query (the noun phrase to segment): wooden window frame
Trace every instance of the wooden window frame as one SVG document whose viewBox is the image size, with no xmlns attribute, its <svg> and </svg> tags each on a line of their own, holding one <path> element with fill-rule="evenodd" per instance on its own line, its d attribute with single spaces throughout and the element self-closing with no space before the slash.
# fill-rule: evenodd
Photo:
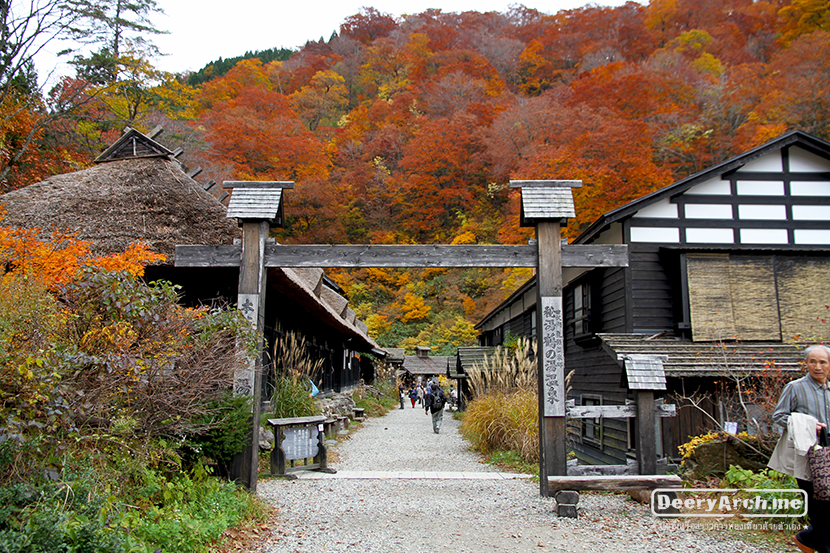
<svg viewBox="0 0 830 553">
<path fill-rule="evenodd" d="M 581 424 L 581 430 L 580 434 L 582 443 L 597 446 L 601 451 L 603 448 L 603 425 L 601 417 L 594 418 L 582 419 Z M 581 405 L 592 405 L 603 406 L 603 396 L 598 394 L 580 394 L 580 401 Z M 589 436 L 589 431 L 594 436 Z"/>
<path fill-rule="evenodd" d="M 573 293 L 573 306 L 571 323 L 575 340 L 590 338 L 594 337 L 594 330 L 592 318 L 592 287 L 590 283 L 585 280 L 574 285 L 572 289 Z"/>
</svg>

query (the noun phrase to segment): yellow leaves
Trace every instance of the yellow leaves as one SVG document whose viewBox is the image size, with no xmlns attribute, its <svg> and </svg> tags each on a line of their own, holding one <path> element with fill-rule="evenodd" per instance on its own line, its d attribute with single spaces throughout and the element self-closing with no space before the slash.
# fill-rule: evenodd
<svg viewBox="0 0 830 553">
<path fill-rule="evenodd" d="M 390 327 L 392 323 L 387 316 L 377 313 L 372 313 L 363 319 L 368 328 L 368 334 L 371 336 L 377 336 Z"/>
<path fill-rule="evenodd" d="M 476 244 L 477 240 L 475 233 L 471 231 L 464 231 L 453 239 L 451 243 L 454 245 L 461 244 Z"/>
<path fill-rule="evenodd" d="M 407 293 L 404 297 L 403 303 L 400 307 L 401 311 L 401 321 L 405 323 L 425 320 L 428 318 L 432 308 L 426 304 L 423 298 L 411 293 Z"/>
<path fill-rule="evenodd" d="M 697 59 L 693 61 L 691 65 L 698 71 L 701 73 L 708 73 L 720 78 L 723 74 L 725 70 L 719 59 L 707 52 L 703 52 Z"/>
<path fill-rule="evenodd" d="M 315 74 L 309 85 L 304 86 L 290 97 L 292 106 L 299 117 L 303 119 L 310 130 L 314 130 L 322 121 L 333 126 L 339 117 L 348 107 L 348 90 L 345 84 L 345 80 L 342 76 L 331 70 L 325 70 Z"/>
<path fill-rule="evenodd" d="M 142 244 L 131 244 L 125 252 L 101 257 L 91 260 L 89 264 L 106 270 L 115 271 L 124 270 L 136 276 L 143 276 L 144 272 L 144 267 L 149 264 L 165 261 L 166 255 L 155 253 Z"/>
<path fill-rule="evenodd" d="M 37 275 L 51 285 L 58 285 L 70 281 L 81 267 L 81 260 L 90 255 L 89 243 L 79 240 L 72 234 L 54 233 L 50 241 L 42 241 L 37 238 L 38 229 L 16 229 L 0 227 L 0 262 L 11 268 L 11 272 L 18 272 Z"/>
<path fill-rule="evenodd" d="M 779 10 L 778 14 L 783 23 L 781 40 L 784 44 L 788 44 L 800 36 L 819 30 L 830 31 L 830 4 L 825 0 L 794 0 Z"/>
<path fill-rule="evenodd" d="M 121 321 L 104 327 L 94 326 L 87 331 L 81 338 L 79 346 L 84 350 L 91 352 L 122 352 L 127 351 L 134 345 L 136 338 L 136 333 L 131 324 L 127 322 Z"/>
<path fill-rule="evenodd" d="M 657 31 L 662 31 L 666 29 L 670 22 L 675 16 L 677 12 L 677 0 L 650 0 L 647 11 L 647 15 L 645 21 L 646 28 Z"/>
<path fill-rule="evenodd" d="M 462 306 L 464 310 L 465 315 L 470 316 L 474 314 L 477 308 L 477 306 L 474 300 L 468 296 L 465 295 L 462 300 Z"/>
<path fill-rule="evenodd" d="M 397 277 L 390 269 L 382 268 L 367 268 L 366 272 L 369 279 L 375 282 L 388 285 L 397 285 L 398 281 Z"/>
<path fill-rule="evenodd" d="M 550 86 L 548 79 L 551 66 L 551 62 L 545 54 L 543 44 L 534 38 L 520 54 L 520 73 L 522 77 L 521 89 L 526 93 L 530 95 L 537 95 L 542 91 Z"/>
<path fill-rule="evenodd" d="M 192 120 L 197 118 L 197 93 L 196 89 L 180 81 L 171 75 L 167 73 L 162 84 L 152 89 L 153 94 L 157 97 L 157 107 L 163 111 L 167 116 L 173 119 L 188 119 Z"/>
</svg>

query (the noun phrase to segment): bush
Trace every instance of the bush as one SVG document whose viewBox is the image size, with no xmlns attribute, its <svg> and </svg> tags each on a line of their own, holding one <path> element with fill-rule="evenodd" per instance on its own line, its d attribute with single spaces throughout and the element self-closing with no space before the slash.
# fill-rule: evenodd
<svg viewBox="0 0 830 553">
<path fill-rule="evenodd" d="M 765 467 L 769 458 L 769 454 L 761 448 L 765 442 L 757 436 L 752 436 L 744 432 L 734 435 L 721 432 L 710 432 L 703 435 L 690 438 L 689 442 L 683 444 L 678 448 L 682 456 L 682 464 L 685 473 L 690 480 L 697 480 L 704 479 L 711 476 L 722 477 L 731 465 L 739 465 L 754 470 L 759 470 Z"/>
<path fill-rule="evenodd" d="M 721 482 L 721 486 L 725 488 L 752 489 L 792 489 L 797 490 L 798 486 L 795 478 L 770 469 L 762 469 L 757 472 L 734 465 L 730 465 Z M 792 494 L 771 492 L 759 494 L 761 498 L 771 504 L 773 499 L 792 499 Z M 769 515 L 795 515 L 800 513 L 804 510 L 791 508 L 769 511 Z"/>
<path fill-rule="evenodd" d="M 204 413 L 195 419 L 195 425 L 203 427 L 205 431 L 193 435 L 188 439 L 183 449 L 187 452 L 187 458 L 193 464 L 203 457 L 215 463 L 220 474 L 229 475 L 230 465 L 235 455 L 246 447 L 251 429 L 252 397 L 245 395 L 235 396 L 230 390 L 222 396 L 211 400 L 206 404 Z"/>
<path fill-rule="evenodd" d="M 229 527 L 237 525 L 244 517 L 257 511 L 256 499 L 235 484 L 211 476 L 198 464 L 189 474 L 178 470 L 151 469 L 143 452 L 107 446 L 85 450 L 69 442 L 56 446 L 63 453 L 58 464 L 54 457 L 45 456 L 37 445 L 6 440 L 0 447 L 0 474 L 7 476 L 26 470 L 26 479 L 4 478 L 0 490 L 0 551 L 20 553 L 49 553 L 63 551 L 114 553 L 151 552 L 157 549 L 181 553 L 202 552 Z M 159 465 L 169 465 L 169 459 Z"/>
<path fill-rule="evenodd" d="M 150 506 L 140 512 L 130 511 L 124 516 L 124 523 L 135 537 L 151 551 L 157 548 L 162 551 L 189 552 L 206 552 L 206 545 L 220 537 L 227 528 L 237 525 L 253 507 L 253 498 L 245 491 L 238 488 L 236 484 L 211 477 L 198 466 L 189 476 L 181 472 L 169 480 L 152 471 L 146 472 L 146 483 L 139 501 Z"/>
<path fill-rule="evenodd" d="M 538 463 L 538 398 L 536 390 L 518 390 L 511 392 L 492 392 L 487 395 L 478 397 L 468 404 L 467 409 L 464 413 L 460 427 L 462 434 L 472 445 L 474 449 L 486 454 L 501 450 L 514 450 L 528 463 Z"/>
</svg>

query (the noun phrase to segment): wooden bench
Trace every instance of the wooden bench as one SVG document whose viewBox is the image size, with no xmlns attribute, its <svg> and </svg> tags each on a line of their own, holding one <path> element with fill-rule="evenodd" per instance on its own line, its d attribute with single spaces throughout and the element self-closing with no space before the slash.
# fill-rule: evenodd
<svg viewBox="0 0 830 553">
<path fill-rule="evenodd" d="M 630 474 L 626 475 L 576 476 L 548 476 L 548 493 L 553 496 L 556 502 L 556 512 L 559 517 L 577 518 L 577 505 L 580 491 L 615 491 L 652 490 L 658 488 L 680 488 L 683 480 L 677 475 L 643 475 Z"/>
<path fill-rule="evenodd" d="M 349 423 L 350 421 L 349 417 L 342 415 L 335 415 L 337 422 L 337 434 L 344 435 L 348 434 Z"/>
<path fill-rule="evenodd" d="M 327 454 L 324 439 L 324 424 L 327 418 L 323 416 L 313 416 L 309 417 L 300 417 L 273 419 L 268 419 L 268 424 L 273 427 L 275 438 L 275 445 L 270 457 L 271 475 L 292 478 L 297 477 L 289 473 L 301 470 L 317 470 L 323 472 L 336 472 L 327 467 Z M 302 459 L 302 464 L 297 463 Z"/>
<path fill-rule="evenodd" d="M 357 421 L 361 421 L 365 420 L 365 409 L 356 407 L 354 408 L 353 409 L 353 420 Z"/>
<path fill-rule="evenodd" d="M 334 439 L 337 431 L 337 420 L 333 418 L 327 418 L 323 424 L 325 437 L 329 439 Z"/>
</svg>

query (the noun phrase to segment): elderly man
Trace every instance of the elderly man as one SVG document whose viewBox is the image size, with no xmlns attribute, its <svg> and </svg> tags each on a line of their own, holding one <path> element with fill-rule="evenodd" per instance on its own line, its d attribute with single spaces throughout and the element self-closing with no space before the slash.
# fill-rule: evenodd
<svg viewBox="0 0 830 553">
<path fill-rule="evenodd" d="M 794 435 L 789 436 L 790 449 L 793 443 L 806 438 L 810 443 L 814 443 L 816 437 L 827 425 L 830 420 L 830 389 L 828 385 L 828 375 L 830 375 L 830 348 L 822 345 L 807 347 L 806 354 L 807 375 L 788 383 L 784 389 L 773 414 L 773 421 Z M 782 435 L 782 440 L 770 460 L 770 468 L 795 476 L 800 488 L 806 491 L 808 498 L 808 514 L 810 526 L 795 536 L 795 543 L 802 552 L 809 553 L 816 551 L 820 553 L 830 553 L 830 543 L 827 538 L 830 527 L 830 502 L 814 500 L 813 487 L 804 458 L 786 459 L 787 455 L 796 456 L 791 453 L 783 453 L 787 448 Z M 800 428 L 792 424 L 796 419 L 799 423 Z M 789 420 L 793 414 L 798 414 L 793 421 Z"/>
</svg>

